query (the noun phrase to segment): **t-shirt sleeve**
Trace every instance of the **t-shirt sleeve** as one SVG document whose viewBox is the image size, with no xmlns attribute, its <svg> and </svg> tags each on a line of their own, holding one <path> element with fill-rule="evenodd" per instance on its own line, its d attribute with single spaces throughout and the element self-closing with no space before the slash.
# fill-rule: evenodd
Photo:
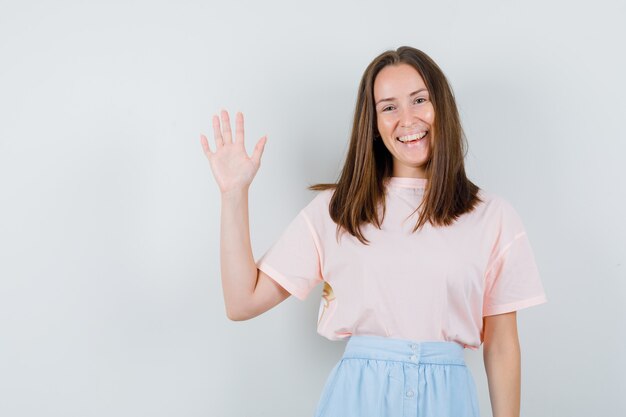
<svg viewBox="0 0 626 417">
<path fill-rule="evenodd" d="M 496 244 L 494 245 L 485 276 L 485 287 L 483 303 L 483 316 L 495 315 L 514 311 L 547 302 L 546 296 L 530 242 L 521 220 L 517 212 L 508 202 L 504 202 L 502 214 L 499 221 L 499 231 Z"/>
<path fill-rule="evenodd" d="M 312 289 L 319 283 L 323 281 L 320 262 L 319 242 L 313 225 L 303 208 L 287 227 L 272 246 L 256 262 L 257 267 L 269 276 L 286 290 L 300 300 L 305 300 Z"/>
</svg>

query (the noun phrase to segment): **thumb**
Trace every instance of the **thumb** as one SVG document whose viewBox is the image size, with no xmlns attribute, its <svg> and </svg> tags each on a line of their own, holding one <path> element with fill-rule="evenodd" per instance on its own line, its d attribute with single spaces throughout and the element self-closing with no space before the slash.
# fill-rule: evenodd
<svg viewBox="0 0 626 417">
<path fill-rule="evenodd" d="M 265 145 L 267 141 L 267 135 L 264 135 L 266 136 L 261 137 L 255 146 L 252 156 L 252 159 L 256 162 L 254 163 L 260 164 L 260 160 L 264 150 Z"/>
</svg>

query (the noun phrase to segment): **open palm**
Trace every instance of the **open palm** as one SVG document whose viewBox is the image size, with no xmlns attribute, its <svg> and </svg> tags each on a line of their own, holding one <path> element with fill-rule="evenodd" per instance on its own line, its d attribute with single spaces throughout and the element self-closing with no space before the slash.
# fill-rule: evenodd
<svg viewBox="0 0 626 417">
<path fill-rule="evenodd" d="M 201 143 L 205 154 L 209 161 L 214 176 L 222 193 L 226 193 L 238 189 L 248 189 L 259 168 L 261 158 L 267 138 L 265 135 L 259 139 L 254 149 L 252 156 L 248 156 L 244 144 L 244 124 L 242 112 L 237 112 L 236 117 L 235 140 L 233 141 L 228 112 L 222 109 L 221 114 L 221 126 L 219 116 L 214 115 L 212 120 L 216 150 L 212 153 L 205 135 L 201 135 Z"/>
</svg>

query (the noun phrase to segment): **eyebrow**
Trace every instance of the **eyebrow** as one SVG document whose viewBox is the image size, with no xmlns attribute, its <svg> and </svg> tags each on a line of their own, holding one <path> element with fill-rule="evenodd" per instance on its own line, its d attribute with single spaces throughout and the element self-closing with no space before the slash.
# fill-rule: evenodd
<svg viewBox="0 0 626 417">
<path fill-rule="evenodd" d="M 389 97 L 391 98 L 385 98 L 380 100 L 375 103 L 375 105 L 377 105 L 382 102 L 386 101 L 390 101 L 397 100 L 393 97 Z M 417 94 L 423 91 L 427 91 L 427 89 L 426 88 L 422 88 L 418 90 L 411 93 L 409 96 L 412 96 Z"/>
</svg>

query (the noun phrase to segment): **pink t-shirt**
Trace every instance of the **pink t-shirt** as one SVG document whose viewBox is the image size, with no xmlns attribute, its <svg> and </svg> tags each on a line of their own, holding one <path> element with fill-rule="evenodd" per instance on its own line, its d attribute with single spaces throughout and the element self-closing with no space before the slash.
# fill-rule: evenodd
<svg viewBox="0 0 626 417">
<path fill-rule="evenodd" d="M 371 242 L 368 247 L 344 231 L 338 243 L 336 239 L 336 225 L 329 215 L 328 208 L 333 190 L 320 191 L 296 216 L 266 253 L 255 262 L 258 267 L 298 299 L 304 300 L 317 284 L 324 283 L 318 316 L 317 332 L 330 340 L 346 339 L 353 335 L 374 335 L 420 341 L 454 341 L 475 351 L 483 341 L 483 317 L 513 311 L 547 302 L 530 243 L 519 215 L 507 200 L 480 189 L 479 195 L 483 201 L 474 210 L 459 217 L 452 226 L 434 227 L 428 223 L 415 233 L 411 232 L 418 219 L 418 212 L 408 218 L 421 202 L 427 179 L 390 177 L 386 186 L 386 214 L 380 230 L 370 224 L 362 226 L 363 235 Z"/>
</svg>

